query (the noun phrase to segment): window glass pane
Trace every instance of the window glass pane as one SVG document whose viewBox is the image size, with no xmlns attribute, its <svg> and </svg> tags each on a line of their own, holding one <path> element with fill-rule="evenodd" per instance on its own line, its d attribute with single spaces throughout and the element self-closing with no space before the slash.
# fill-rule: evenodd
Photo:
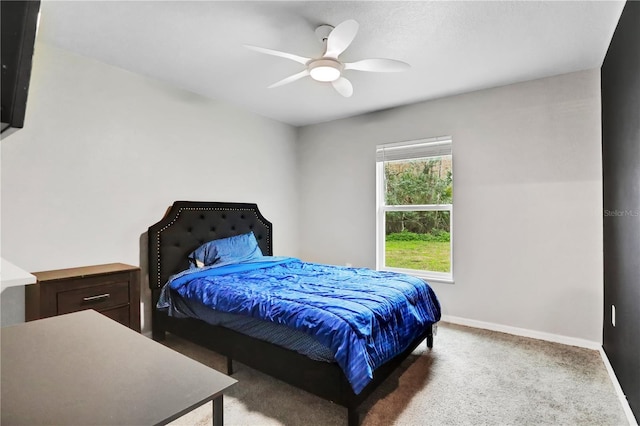
<svg viewBox="0 0 640 426">
<path fill-rule="evenodd" d="M 437 204 L 452 204 L 452 162 L 451 155 L 412 160 L 384 162 L 385 184 L 385 205 Z"/>
<path fill-rule="evenodd" d="M 451 273 L 450 211 L 396 211 L 385 213 L 385 266 L 389 267 Z"/>
</svg>

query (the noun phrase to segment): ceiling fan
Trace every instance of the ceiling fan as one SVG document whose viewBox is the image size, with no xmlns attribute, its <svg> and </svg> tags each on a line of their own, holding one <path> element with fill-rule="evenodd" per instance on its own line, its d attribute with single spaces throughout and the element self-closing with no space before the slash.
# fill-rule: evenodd
<svg viewBox="0 0 640 426">
<path fill-rule="evenodd" d="M 306 67 L 303 71 L 285 78 L 267 87 L 275 88 L 295 81 L 307 76 L 319 82 L 330 82 L 338 93 L 345 97 L 350 97 L 353 93 L 353 87 L 350 81 L 343 76 L 343 71 L 350 70 L 377 72 L 397 72 L 407 70 L 411 65 L 401 61 L 390 59 L 366 59 L 348 63 L 342 62 L 337 58 L 349 47 L 356 35 L 360 25 L 354 20 L 347 20 L 334 27 L 327 25 L 321 25 L 315 30 L 316 34 L 325 45 L 325 50 L 322 56 L 318 58 L 309 58 L 276 50 L 245 44 L 244 46 L 255 51 L 292 60 L 302 64 Z"/>
</svg>

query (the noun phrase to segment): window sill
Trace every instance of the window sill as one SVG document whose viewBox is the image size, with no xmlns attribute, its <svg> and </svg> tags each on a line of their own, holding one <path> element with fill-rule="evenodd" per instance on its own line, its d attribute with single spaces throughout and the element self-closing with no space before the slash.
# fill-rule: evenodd
<svg viewBox="0 0 640 426">
<path fill-rule="evenodd" d="M 440 273 L 432 273 L 425 271 L 421 271 L 408 269 L 396 268 L 382 268 L 379 270 L 401 273 L 417 277 L 426 281 L 430 283 L 455 284 L 452 274 Z"/>
<path fill-rule="evenodd" d="M 455 281 L 451 278 L 439 278 L 414 274 L 411 274 L 428 282 L 429 283 L 454 284 L 455 284 Z"/>
</svg>

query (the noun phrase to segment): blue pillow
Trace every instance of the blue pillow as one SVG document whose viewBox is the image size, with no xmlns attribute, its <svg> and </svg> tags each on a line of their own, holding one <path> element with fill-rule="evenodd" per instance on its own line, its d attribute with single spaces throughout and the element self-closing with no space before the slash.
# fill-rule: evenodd
<svg viewBox="0 0 640 426">
<path fill-rule="evenodd" d="M 253 232 L 244 234 L 210 241 L 202 245 L 191 253 L 188 257 L 191 263 L 192 267 L 202 267 L 224 262 L 232 262 L 236 263 L 242 261 L 262 257 L 263 255 Z"/>
</svg>

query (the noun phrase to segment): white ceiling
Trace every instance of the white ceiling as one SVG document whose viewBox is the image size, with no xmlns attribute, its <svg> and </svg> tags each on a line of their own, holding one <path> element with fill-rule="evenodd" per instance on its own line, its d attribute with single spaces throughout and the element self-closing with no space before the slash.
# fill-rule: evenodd
<svg viewBox="0 0 640 426">
<path fill-rule="evenodd" d="M 43 0 L 39 37 L 44 42 L 216 99 L 221 99 L 262 115 L 297 126 L 316 123 L 440 97 L 601 66 L 625 1 L 490 1 L 354 1 L 256 1 L 64 1 Z M 304 69 L 303 65 L 286 59 L 257 53 L 241 46 L 246 43 L 311 57 L 322 55 L 322 46 L 313 32 L 319 24 L 336 25 L 348 19 L 359 21 L 360 29 L 353 43 L 339 58 L 347 62 L 378 57 L 397 59 L 411 64 L 411 70 L 400 73 L 372 73 L 349 70 L 344 74 L 354 85 L 352 98 L 343 98 L 327 83 L 318 83 L 307 77 L 285 86 L 267 90 L 268 85 Z"/>
</svg>

